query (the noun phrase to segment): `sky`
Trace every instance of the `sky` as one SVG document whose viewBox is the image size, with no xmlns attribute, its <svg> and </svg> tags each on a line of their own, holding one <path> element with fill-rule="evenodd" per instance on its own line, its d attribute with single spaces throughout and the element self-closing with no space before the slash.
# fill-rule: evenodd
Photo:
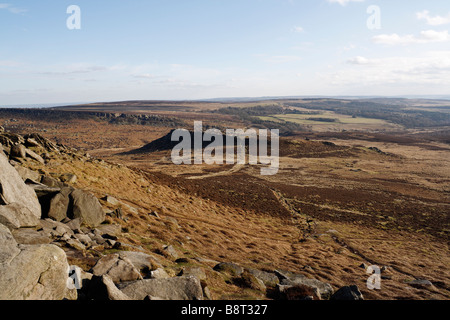
<svg viewBox="0 0 450 320">
<path fill-rule="evenodd" d="M 446 0 L 195 0 L 67 0 L 0 0 L 0 105 L 5 105 L 134 100 L 189 100 L 228 97 L 295 96 L 363 96 L 450 95 L 450 1 Z M 74 4 L 79 10 L 71 10 Z"/>
</svg>

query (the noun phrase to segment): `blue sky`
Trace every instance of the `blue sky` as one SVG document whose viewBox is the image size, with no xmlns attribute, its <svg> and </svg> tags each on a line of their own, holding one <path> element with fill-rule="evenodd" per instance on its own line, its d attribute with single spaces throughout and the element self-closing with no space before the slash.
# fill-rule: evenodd
<svg viewBox="0 0 450 320">
<path fill-rule="evenodd" d="M 419 1 L 415 0 L 123 0 L 96 1 L 28 0 L 16 1 L 0 0 L 0 105 L 149 99 L 198 99 L 224 97 L 315 95 L 412 95 L 450 94 L 450 2 L 446 0 Z M 81 11 L 81 29 L 71 30 L 67 28 L 67 7 L 77 5 Z M 371 6 L 378 6 L 380 15 L 380 28 L 369 28 L 367 22 L 375 12 L 366 10 Z"/>
</svg>

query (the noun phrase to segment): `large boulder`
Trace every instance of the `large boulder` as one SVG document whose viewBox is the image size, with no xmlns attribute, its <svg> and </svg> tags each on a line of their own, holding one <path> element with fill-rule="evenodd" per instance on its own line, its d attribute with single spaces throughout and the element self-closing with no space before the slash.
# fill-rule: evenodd
<svg viewBox="0 0 450 320">
<path fill-rule="evenodd" d="M 50 200 L 49 205 L 47 216 L 52 219 L 56 221 L 60 221 L 64 220 L 67 216 L 69 208 L 70 201 L 69 196 L 73 189 L 68 187 L 63 187 L 59 193 L 58 193 Z"/>
<path fill-rule="evenodd" d="M 117 286 L 121 291 L 134 300 L 143 300 L 148 296 L 157 297 L 166 300 L 203 300 L 203 291 L 201 285 L 200 280 L 195 277 L 189 276 L 191 277 L 178 277 L 166 279 L 148 279 L 120 284 Z"/>
<path fill-rule="evenodd" d="M 33 189 L 26 185 L 17 171 L 9 164 L 8 160 L 4 154 L 0 151 L 0 205 L 20 204 L 29 210 L 26 214 L 30 215 L 30 219 L 36 218 L 41 219 L 41 207 L 36 194 Z"/>
<path fill-rule="evenodd" d="M 92 269 L 93 276 L 99 276 L 108 275 L 114 283 L 117 283 L 142 279 L 142 277 L 139 271 L 133 264 L 129 259 L 118 254 L 112 254 L 104 256 L 100 259 Z"/>
<path fill-rule="evenodd" d="M 105 219 L 106 215 L 102 208 L 102 207 L 97 198 L 93 195 L 87 192 L 77 189 L 70 194 L 70 197 L 73 203 L 72 210 L 72 216 L 68 218 L 81 218 L 82 223 L 88 226 L 92 227 L 96 227 L 100 225 Z"/>
<path fill-rule="evenodd" d="M 16 229 L 28 227 L 33 227 L 38 225 L 40 219 L 33 214 L 29 209 L 21 204 L 17 203 L 12 203 L 12 204 L 0 206 L 0 223 L 6 226 L 10 229 Z"/>
<path fill-rule="evenodd" d="M 0 224 L 0 300 L 62 300 L 66 295 L 68 291 L 67 285 L 68 269 L 67 257 L 64 251 L 56 246 L 52 245 L 18 245 L 12 235 L 8 228 Z"/>
</svg>

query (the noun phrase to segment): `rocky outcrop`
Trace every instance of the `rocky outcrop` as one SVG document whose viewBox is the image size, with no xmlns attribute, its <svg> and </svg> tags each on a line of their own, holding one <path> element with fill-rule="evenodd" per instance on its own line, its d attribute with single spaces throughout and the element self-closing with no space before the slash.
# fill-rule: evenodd
<svg viewBox="0 0 450 320">
<path fill-rule="evenodd" d="M 28 211 L 25 213 L 29 219 L 25 219 L 28 222 L 41 218 L 41 207 L 35 192 L 28 186 L 24 182 L 17 171 L 10 165 L 5 155 L 0 151 L 0 205 L 9 205 L 14 204 L 19 205 L 23 208 L 27 208 Z M 24 220 L 23 215 L 17 215 L 18 211 L 16 210 L 8 210 L 8 218 L 4 218 L 10 221 L 18 221 L 19 224 Z M 30 226 L 29 224 L 23 226 Z"/>
<path fill-rule="evenodd" d="M 0 300 L 61 300 L 66 296 L 67 290 L 67 275 L 68 265 L 66 255 L 63 250 L 53 245 L 32 245 L 30 246 L 18 245 L 8 228 L 0 224 Z"/>
<path fill-rule="evenodd" d="M 203 291 L 199 279 L 192 277 L 177 277 L 166 279 L 148 279 L 132 282 L 125 283 L 118 286 L 122 292 L 134 300 L 143 300 L 148 296 L 157 297 L 166 300 L 203 300 Z"/>
</svg>

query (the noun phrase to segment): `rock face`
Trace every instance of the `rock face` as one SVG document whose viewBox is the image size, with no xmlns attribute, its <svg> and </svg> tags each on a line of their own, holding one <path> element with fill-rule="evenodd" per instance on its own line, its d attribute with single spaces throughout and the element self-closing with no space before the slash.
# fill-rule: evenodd
<svg viewBox="0 0 450 320">
<path fill-rule="evenodd" d="M 194 277 L 174 277 L 176 278 L 162 279 L 149 279 L 132 282 L 121 284 L 118 286 L 121 291 L 132 299 L 135 300 L 143 300 L 148 296 L 156 297 L 165 300 L 203 300 L 203 291 L 199 280 Z"/>
<path fill-rule="evenodd" d="M 9 230 L 4 226 L 0 224 L 0 300 L 60 300 L 64 298 L 67 291 L 67 275 L 68 267 L 66 255 L 63 250 L 53 245 L 33 245 L 29 246 L 17 244 Z"/>
<path fill-rule="evenodd" d="M 5 155 L 0 151 L 0 205 L 5 205 L 18 204 L 29 210 L 25 213 L 22 213 L 28 217 L 26 218 L 22 215 L 17 216 L 17 210 L 8 210 L 9 212 L 10 220 L 16 220 L 20 222 L 25 220 L 29 223 L 34 220 L 41 218 L 41 207 L 35 192 L 28 186 L 24 182 L 17 171 L 10 165 Z M 25 226 L 30 226 L 29 224 Z"/>
<path fill-rule="evenodd" d="M 81 218 L 82 222 L 83 223 L 88 226 L 93 227 L 99 226 L 105 219 L 106 215 L 102 208 L 102 207 L 97 198 L 93 195 L 89 193 L 85 192 L 81 190 L 75 190 L 69 195 L 73 203 L 73 217 L 69 218 Z"/>
</svg>

